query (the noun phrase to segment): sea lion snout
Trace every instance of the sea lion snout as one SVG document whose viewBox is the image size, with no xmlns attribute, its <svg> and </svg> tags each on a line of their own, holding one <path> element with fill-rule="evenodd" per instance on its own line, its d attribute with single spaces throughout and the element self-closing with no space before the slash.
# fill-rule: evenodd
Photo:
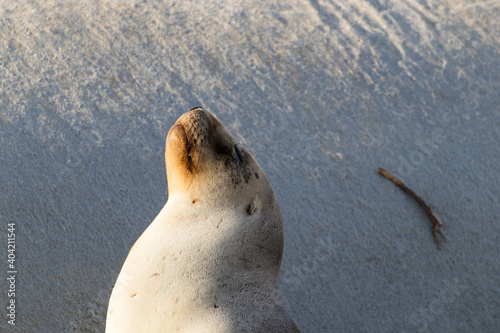
<svg viewBox="0 0 500 333">
<path fill-rule="evenodd" d="M 184 129 L 187 140 L 191 146 L 191 149 L 200 144 L 203 144 L 207 137 L 208 131 L 210 127 L 210 117 L 208 113 L 200 107 L 197 107 L 184 114 L 177 120 L 176 125 L 182 125 Z"/>
</svg>

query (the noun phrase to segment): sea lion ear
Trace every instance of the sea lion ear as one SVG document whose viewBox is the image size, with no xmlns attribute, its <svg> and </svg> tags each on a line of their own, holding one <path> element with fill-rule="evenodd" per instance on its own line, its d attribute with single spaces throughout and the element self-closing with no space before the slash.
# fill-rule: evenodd
<svg viewBox="0 0 500 333">
<path fill-rule="evenodd" d="M 257 197 L 253 197 L 250 201 L 246 206 L 246 213 L 250 216 L 251 216 L 260 209 L 260 202 Z"/>
<path fill-rule="evenodd" d="M 251 216 L 256 211 L 256 207 L 255 202 L 251 201 L 253 202 L 248 203 L 250 204 L 248 205 L 246 210 L 247 214 Z"/>
</svg>

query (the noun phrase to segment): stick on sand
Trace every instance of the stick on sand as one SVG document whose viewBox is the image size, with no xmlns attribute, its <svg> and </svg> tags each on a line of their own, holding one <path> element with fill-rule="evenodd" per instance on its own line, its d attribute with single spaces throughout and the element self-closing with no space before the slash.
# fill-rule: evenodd
<svg viewBox="0 0 500 333">
<path fill-rule="evenodd" d="M 438 234 L 444 239 L 446 239 L 444 235 L 440 229 L 442 228 L 443 224 L 436 214 L 432 210 L 424 201 L 424 200 L 420 197 L 397 178 L 383 168 L 379 168 L 378 173 L 391 181 L 416 201 L 426 214 L 433 226 L 432 226 L 431 230 L 437 249 L 440 249 L 440 243 L 439 239 L 437 235 Z"/>
</svg>

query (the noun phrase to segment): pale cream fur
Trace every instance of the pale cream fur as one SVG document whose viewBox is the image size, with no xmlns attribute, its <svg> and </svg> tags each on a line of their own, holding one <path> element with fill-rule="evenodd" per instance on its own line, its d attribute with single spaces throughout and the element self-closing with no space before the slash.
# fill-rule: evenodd
<svg viewBox="0 0 500 333">
<path fill-rule="evenodd" d="M 169 131 L 165 152 L 169 195 L 167 203 L 155 219 L 133 246 L 121 270 L 110 299 L 105 333 L 169 332 L 299 332 L 283 306 L 278 293 L 277 282 L 283 248 L 283 225 L 278 201 L 263 171 L 250 153 L 237 145 L 236 141 L 213 115 L 199 107 L 183 115 Z"/>
</svg>

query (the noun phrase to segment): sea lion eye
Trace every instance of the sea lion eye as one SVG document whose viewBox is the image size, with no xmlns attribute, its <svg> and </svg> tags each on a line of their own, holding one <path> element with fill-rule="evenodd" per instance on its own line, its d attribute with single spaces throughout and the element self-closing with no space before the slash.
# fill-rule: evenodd
<svg viewBox="0 0 500 333">
<path fill-rule="evenodd" d="M 235 150 L 237 159 L 238 157 L 239 162 L 243 163 L 244 159 L 243 154 L 238 146 L 239 145 L 236 145 L 234 146 Z"/>
</svg>

